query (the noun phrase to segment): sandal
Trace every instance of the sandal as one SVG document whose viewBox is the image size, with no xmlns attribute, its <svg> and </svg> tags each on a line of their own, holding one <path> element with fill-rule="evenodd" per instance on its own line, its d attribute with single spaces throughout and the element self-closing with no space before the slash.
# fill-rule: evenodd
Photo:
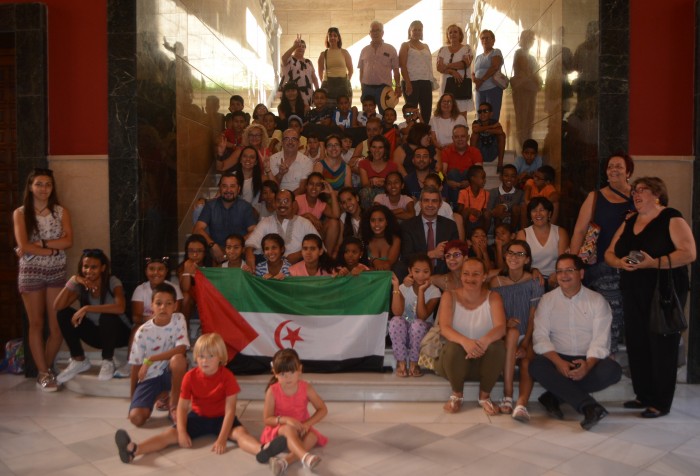
<svg viewBox="0 0 700 476">
<path fill-rule="evenodd" d="M 522 405 L 517 405 L 513 411 L 512 418 L 517 421 L 524 423 L 528 423 L 530 420 L 530 416 L 528 411 L 526 407 Z"/>
<path fill-rule="evenodd" d="M 498 407 L 501 414 L 502 413 L 507 414 L 511 414 L 513 411 L 513 401 L 512 397 L 508 397 L 504 396 L 500 402 Z"/>
<path fill-rule="evenodd" d="M 259 453 L 256 454 L 256 460 L 261 464 L 268 463 L 271 458 L 282 452 L 287 450 L 287 440 L 285 436 L 278 436 L 266 445 L 266 446 L 262 447 Z"/>
<path fill-rule="evenodd" d="M 137 444 L 134 444 L 133 449 L 129 451 L 128 447 L 131 442 L 131 440 L 127 432 L 122 429 L 118 429 L 115 435 L 115 442 L 118 448 L 119 452 L 119 456 L 122 462 L 127 464 L 133 462 L 137 448 Z"/>
<path fill-rule="evenodd" d="M 461 408 L 463 401 L 463 396 L 458 394 L 454 393 L 449 397 L 449 400 L 445 404 L 443 408 L 446 413 L 451 413 L 453 414 L 458 412 Z"/>
<path fill-rule="evenodd" d="M 407 371 L 405 362 L 399 362 L 397 363 L 396 372 L 396 376 L 402 378 L 404 378 L 408 376 L 408 372 Z"/>
<path fill-rule="evenodd" d="M 499 410 L 497 406 L 494 405 L 489 396 L 485 399 L 479 399 L 478 404 L 484 409 L 485 413 L 489 416 L 494 416 L 499 414 Z"/>
<path fill-rule="evenodd" d="M 271 471 L 274 476 L 279 476 L 285 474 L 288 464 L 285 459 L 278 456 L 274 456 L 269 459 L 269 466 Z"/>
<path fill-rule="evenodd" d="M 306 468 L 308 468 L 313 471 L 313 470 L 321 461 L 321 457 L 312 453 L 308 452 L 301 458 L 302 465 Z"/>
<path fill-rule="evenodd" d="M 412 377 L 422 377 L 424 374 L 416 362 L 410 367 L 409 374 Z"/>
</svg>

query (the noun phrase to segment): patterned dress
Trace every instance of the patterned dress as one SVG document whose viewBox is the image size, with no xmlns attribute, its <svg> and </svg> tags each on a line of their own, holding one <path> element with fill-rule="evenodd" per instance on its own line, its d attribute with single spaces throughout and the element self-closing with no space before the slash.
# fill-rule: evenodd
<svg viewBox="0 0 700 476">
<path fill-rule="evenodd" d="M 50 287 L 55 288 L 63 287 L 66 281 L 66 255 L 63 250 L 59 250 L 58 254 L 53 256 L 43 256 L 24 254 L 19 261 L 18 287 L 20 293 L 36 292 Z M 53 240 L 61 238 L 63 234 L 62 221 L 64 210 L 60 205 L 56 205 L 52 213 L 46 216 L 36 216 L 37 228 L 29 238 L 29 242 L 35 242 L 41 240 Z M 20 212 L 24 214 L 24 207 L 20 207 Z"/>
</svg>

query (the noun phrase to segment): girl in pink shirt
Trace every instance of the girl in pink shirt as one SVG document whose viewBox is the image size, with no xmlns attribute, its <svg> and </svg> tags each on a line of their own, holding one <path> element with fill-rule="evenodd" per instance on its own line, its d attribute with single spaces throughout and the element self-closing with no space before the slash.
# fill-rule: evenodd
<svg viewBox="0 0 700 476">
<path fill-rule="evenodd" d="M 307 234 L 303 239 L 301 248 L 302 260 L 289 268 L 290 276 L 327 276 L 332 274 L 332 267 L 330 259 L 324 250 L 322 241 L 318 235 L 312 234 Z"/>
</svg>

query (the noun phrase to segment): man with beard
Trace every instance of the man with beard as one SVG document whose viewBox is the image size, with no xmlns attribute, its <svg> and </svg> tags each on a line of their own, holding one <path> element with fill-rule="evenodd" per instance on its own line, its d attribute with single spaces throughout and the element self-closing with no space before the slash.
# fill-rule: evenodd
<svg viewBox="0 0 700 476">
<path fill-rule="evenodd" d="M 283 132 L 282 147 L 282 151 L 274 154 L 270 157 L 270 177 L 279 185 L 280 189 L 285 189 L 290 190 L 297 195 L 304 193 L 306 188 L 306 178 L 313 170 L 314 162 L 308 157 L 299 151 L 299 134 L 296 130 L 289 128 Z"/>
<path fill-rule="evenodd" d="M 262 253 L 261 241 L 266 235 L 272 233 L 278 234 L 284 239 L 286 259 L 293 265 L 302 259 L 301 247 L 304 236 L 311 234 L 319 236 L 317 230 L 309 220 L 294 213 L 294 206 L 295 196 L 290 190 L 280 189 L 275 198 L 276 211 L 273 215 L 263 218 L 246 240 L 245 247 L 246 264 L 250 270 L 254 270 L 256 262 L 254 253 Z"/>
<path fill-rule="evenodd" d="M 431 159 L 429 149 L 425 147 L 420 146 L 414 151 L 414 155 L 412 160 L 415 170 L 408 174 L 404 178 L 405 188 L 411 197 L 418 199 L 420 196 L 424 180 L 431 172 L 430 167 Z"/>
<path fill-rule="evenodd" d="M 256 220 L 252 206 L 246 201 L 237 199 L 240 190 L 239 177 L 233 172 L 222 174 L 219 184 L 219 197 L 206 203 L 191 233 L 202 235 L 206 240 L 214 258 L 218 262 L 222 262 L 225 257 L 224 249 L 226 237 L 232 234 L 238 234 L 244 236 L 251 232 L 255 228 Z"/>
</svg>

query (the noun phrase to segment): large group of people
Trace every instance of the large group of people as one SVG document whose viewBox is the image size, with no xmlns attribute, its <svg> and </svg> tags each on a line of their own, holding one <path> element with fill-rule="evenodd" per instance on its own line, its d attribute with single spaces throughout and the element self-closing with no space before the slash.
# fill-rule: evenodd
<svg viewBox="0 0 700 476">
<path fill-rule="evenodd" d="M 479 381 L 478 403 L 489 416 L 504 412 L 521 422 L 529 421 L 528 404 L 535 380 L 547 390 L 539 399 L 551 416 L 562 419 L 561 402 L 583 414 L 582 428 L 590 429 L 608 413 L 590 394 L 619 381 L 622 371 L 614 356 L 624 338 L 636 397 L 624 407 L 642 409 L 642 418 L 665 416 L 672 406 L 680 334 L 658 335 L 649 332 L 649 308 L 659 268 L 671 269 L 676 291 L 684 303 L 688 290 L 687 265 L 695 260 L 695 242 L 689 227 L 678 211 L 668 207 L 668 192 L 661 178 L 643 176 L 630 183 L 635 163 L 625 152 L 617 152 L 605 161 L 606 185 L 588 194 L 571 235 L 559 223 L 555 170 L 541 161 L 537 142 L 527 136 L 516 164 L 503 164 L 505 135 L 498 121 L 503 90 L 495 79 L 504 62 L 491 30 L 480 34 L 483 52 L 475 58 L 458 25 L 447 26 L 447 45 L 438 51 L 441 96 L 433 112 L 431 51 L 422 41 L 423 23 L 414 21 L 399 51 L 383 41 L 383 25 L 375 20 L 370 27 L 371 44 L 364 48 L 357 66 L 362 87 L 362 112 L 351 106 L 353 64 L 337 28 L 330 28 L 318 64 L 321 88 L 300 36 L 282 57 L 285 68 L 278 117 L 261 104 L 246 116 L 240 96 L 231 97 L 232 111 L 214 150 L 220 175 L 217 197 L 200 203 L 172 284 L 168 257 L 148 256 L 144 268 L 145 281 L 128 300 L 122 282 L 111 274 L 109 257 L 100 249 L 83 249 L 76 274 L 66 279 L 66 250 L 72 246 L 73 234 L 69 211 L 59 205 L 52 171 L 38 168 L 29 175 L 23 203 L 13 214 L 19 264 L 18 285 L 29 319 L 28 343 L 38 370 L 37 387 L 50 392 L 91 367 L 80 341 L 102 350 L 101 381 L 122 373 L 131 378 L 130 422 L 141 427 L 155 407 L 167 410 L 176 427 L 136 445 L 122 429 L 115 436 L 122 461 L 172 445 L 191 446 L 191 438 L 210 432 L 218 437 L 212 451 L 220 454 L 229 438 L 280 475 L 296 460 L 313 469 L 321 459 L 309 451 L 327 439 L 312 427 L 328 412 L 321 398 L 300 376 L 301 362 L 294 352 L 282 351 L 272 360 L 274 379 L 265 396 L 263 436 L 259 444 L 235 418 L 236 378 L 226 369 L 226 350 L 218 334 L 197 335 L 197 275 L 201 267 L 239 268 L 263 279 L 283 279 L 289 276 L 354 276 L 364 272 L 392 271 L 389 329 L 398 378 L 421 377 L 421 342 L 435 324 L 444 340 L 433 371 L 448 380 L 452 391 L 443 410 L 454 414 L 462 408 L 464 381 Z M 472 79 L 475 98 L 457 98 L 446 86 Z M 500 185 L 487 191 L 484 162 L 497 161 Z M 70 350 L 70 364 L 59 373 L 53 365 L 63 339 Z M 597 251 L 581 260 L 591 224 L 598 226 Z M 386 97 L 405 95 L 402 125 Z M 121 368 L 114 360 L 114 349 L 129 345 L 129 364 Z M 492 400 L 491 390 L 502 375 L 504 397 Z M 195 368 L 187 372 L 186 352 L 194 342 Z M 514 391 L 515 367 L 520 366 L 518 396 Z M 523 56 L 519 75 L 532 75 Z M 475 109 L 477 116 L 470 128 L 465 115 Z M 307 401 L 317 410 L 312 416 L 306 409 Z"/>
</svg>

